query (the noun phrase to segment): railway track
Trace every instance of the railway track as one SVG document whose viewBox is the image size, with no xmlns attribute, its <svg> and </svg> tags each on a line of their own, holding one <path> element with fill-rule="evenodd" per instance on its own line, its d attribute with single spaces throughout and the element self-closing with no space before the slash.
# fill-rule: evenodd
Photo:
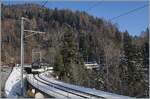
<svg viewBox="0 0 150 99">
<path fill-rule="evenodd" d="M 36 80 L 37 80 L 45 84 L 55 88 L 69 93 L 74 95 L 79 96 L 83 98 L 90 98 L 88 99 L 92 98 L 101 99 L 106 99 L 103 97 L 99 96 L 89 93 L 88 93 L 78 90 L 71 88 L 66 87 L 52 82 L 42 78 L 41 76 L 37 75 L 35 76 L 34 76 Z"/>
<path fill-rule="evenodd" d="M 34 81 L 38 84 L 34 85 L 37 86 L 42 87 L 41 88 L 40 90 L 43 89 L 45 90 L 42 91 L 45 92 L 49 94 L 50 95 L 58 96 L 61 97 L 63 96 L 67 98 L 78 99 L 106 99 L 106 98 L 109 99 L 136 99 L 133 97 L 125 96 L 112 93 L 106 92 L 99 90 L 94 90 L 90 88 L 86 88 L 81 86 L 75 86 L 77 85 L 68 84 L 60 81 L 54 80 L 56 79 L 51 79 L 46 77 L 45 73 L 42 73 L 38 75 L 32 75 L 31 81 L 30 83 L 34 82 Z M 45 89 L 43 88 L 47 88 L 48 89 Z"/>
<path fill-rule="evenodd" d="M 34 79 L 44 84 L 54 88 L 59 89 L 57 88 L 52 85 L 48 84 L 44 81 L 41 80 L 35 76 L 34 75 Z M 68 98 L 72 98 L 64 94 L 60 93 L 56 91 L 50 90 L 51 91 L 52 91 L 60 95 L 67 97 Z"/>
</svg>

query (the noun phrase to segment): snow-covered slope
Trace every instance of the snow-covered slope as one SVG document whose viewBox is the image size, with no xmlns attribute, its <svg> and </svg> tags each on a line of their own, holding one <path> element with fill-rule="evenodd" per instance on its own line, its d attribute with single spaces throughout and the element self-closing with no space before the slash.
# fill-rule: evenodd
<svg viewBox="0 0 150 99">
<path fill-rule="evenodd" d="M 20 71 L 21 73 L 21 68 L 19 67 L 14 67 L 12 71 L 5 84 L 5 96 L 8 98 L 13 98 L 17 97 L 21 95 L 21 88 L 20 87 L 21 83 L 20 76 L 21 78 L 21 74 Z"/>
</svg>

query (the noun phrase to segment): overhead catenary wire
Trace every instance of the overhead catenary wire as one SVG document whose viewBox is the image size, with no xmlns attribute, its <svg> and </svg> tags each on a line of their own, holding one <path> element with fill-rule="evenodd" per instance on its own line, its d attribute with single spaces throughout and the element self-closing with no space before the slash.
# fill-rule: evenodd
<svg viewBox="0 0 150 99">
<path fill-rule="evenodd" d="M 85 10 L 85 11 L 89 11 L 96 7 L 100 4 L 101 4 L 103 0 L 99 1 L 99 2 L 94 4 Z"/>
<path fill-rule="evenodd" d="M 149 4 L 145 4 L 145 5 L 138 7 L 127 12 L 121 14 L 110 19 L 110 21 L 114 20 L 121 17 L 129 14 L 135 12 L 144 8 L 148 6 L 149 6 Z M 123 42 L 124 36 L 123 32 L 121 38 L 121 49 L 122 47 L 121 52 L 120 54 L 123 55 L 123 50 L 122 52 L 123 48 L 123 46 L 124 40 Z M 121 86 L 121 81 L 120 84 Z M 123 57 L 122 55 L 121 57 Z M 118 72 L 118 74 L 119 74 L 119 73 Z"/>
<path fill-rule="evenodd" d="M 127 15 L 131 13 L 139 10 L 144 8 L 148 6 L 150 4 L 145 4 L 147 5 L 144 5 L 134 9 L 127 12 L 121 14 L 110 19 L 110 21 L 114 20 L 120 17 Z"/>
<path fill-rule="evenodd" d="M 44 7 L 48 2 L 48 0 L 46 0 L 42 6 L 40 7 Z"/>
</svg>

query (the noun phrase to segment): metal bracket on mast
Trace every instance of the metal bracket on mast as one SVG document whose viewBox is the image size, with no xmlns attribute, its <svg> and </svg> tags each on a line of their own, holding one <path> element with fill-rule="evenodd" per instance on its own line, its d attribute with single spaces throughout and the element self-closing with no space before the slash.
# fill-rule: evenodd
<svg viewBox="0 0 150 99">
<path fill-rule="evenodd" d="M 24 70 L 23 72 L 24 68 L 24 38 L 30 37 L 31 36 L 35 34 L 42 33 L 46 33 L 44 32 L 37 31 L 29 30 L 24 30 L 24 20 L 29 22 L 30 24 L 30 20 L 26 18 L 22 17 L 21 18 L 21 95 L 24 96 L 24 87 L 23 74 Z M 24 37 L 24 32 L 30 32 L 33 34 L 30 34 Z"/>
</svg>

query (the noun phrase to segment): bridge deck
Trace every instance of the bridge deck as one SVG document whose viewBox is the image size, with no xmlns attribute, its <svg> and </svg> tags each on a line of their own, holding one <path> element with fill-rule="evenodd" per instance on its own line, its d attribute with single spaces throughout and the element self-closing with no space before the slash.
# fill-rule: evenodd
<svg viewBox="0 0 150 99">
<path fill-rule="evenodd" d="M 47 77 L 47 73 L 41 73 L 43 74 L 33 76 L 33 75 L 28 76 L 28 81 L 34 85 L 32 86 L 34 86 L 55 97 L 62 98 L 67 98 L 80 99 L 84 98 L 101 99 L 105 98 L 110 99 L 134 99 L 132 98 L 127 96 L 119 95 L 115 94 L 102 91 L 89 88 L 81 87 L 83 86 L 78 86 L 62 82 L 57 80 L 52 77 L 52 78 Z"/>
</svg>

